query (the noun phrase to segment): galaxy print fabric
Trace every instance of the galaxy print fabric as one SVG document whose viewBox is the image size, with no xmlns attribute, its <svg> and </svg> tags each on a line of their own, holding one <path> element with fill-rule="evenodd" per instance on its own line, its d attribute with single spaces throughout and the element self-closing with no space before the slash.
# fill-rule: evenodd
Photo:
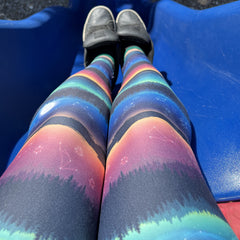
<svg viewBox="0 0 240 240">
<path fill-rule="evenodd" d="M 124 80 L 119 93 L 113 103 L 109 126 L 108 151 L 100 220 L 98 240 L 170 240 L 174 239 L 183 240 L 223 240 L 237 239 L 219 210 L 202 176 L 196 160 L 189 144 L 191 136 L 191 128 L 186 110 L 158 71 L 153 67 L 140 49 L 136 47 L 131 47 L 126 51 L 125 62 L 123 69 Z"/>
<path fill-rule="evenodd" d="M 228 240 L 237 239 L 219 210 L 202 176 L 196 160 L 189 144 L 191 140 L 191 130 L 190 123 L 186 110 L 159 72 L 151 65 L 139 47 L 132 47 L 127 50 L 123 70 L 124 80 L 119 93 L 112 106 L 110 88 L 113 75 L 114 60 L 108 55 L 100 55 L 85 69 L 70 77 L 52 93 L 37 111 L 30 126 L 28 139 L 25 144 L 0 180 L 0 240 L 157 240 L 203 240 Z M 106 172 L 103 189 L 106 155 L 107 157 Z M 107 125 L 111 108 L 110 126 Z"/>
<path fill-rule="evenodd" d="M 33 119 L 29 131 L 29 138 L 0 180 L 0 239 L 5 240 L 62 240 L 97 239 L 97 235 L 100 205 L 105 165 L 109 112 L 111 107 L 110 87 L 114 63 L 110 56 L 103 55 L 96 58 L 90 66 L 70 77 L 51 94 L 39 109 Z"/>
</svg>

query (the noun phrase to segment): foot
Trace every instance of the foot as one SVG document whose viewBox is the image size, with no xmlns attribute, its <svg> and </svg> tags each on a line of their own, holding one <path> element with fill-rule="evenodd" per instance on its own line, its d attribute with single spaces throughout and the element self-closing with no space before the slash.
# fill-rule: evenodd
<svg viewBox="0 0 240 240">
<path fill-rule="evenodd" d="M 132 45 L 136 45 L 140 47 L 145 53 L 148 58 L 152 63 L 154 51 L 153 47 L 153 43 L 146 29 L 146 27 L 143 21 L 136 11 L 129 9 L 127 9 L 122 11 L 118 14 L 116 21 L 117 27 L 117 33 L 119 37 L 121 43 L 122 51 L 125 51 L 126 48 Z M 122 55 L 123 57 L 123 52 Z"/>
<path fill-rule="evenodd" d="M 84 60 L 84 65 L 87 66 L 94 60 L 94 58 L 100 54 L 109 54 L 117 61 L 116 51 L 119 40 L 118 36 L 116 32 L 116 25 L 115 20 L 111 11 L 111 10 L 104 6 L 97 6 L 90 11 L 87 17 L 86 21 L 84 25 L 83 34 Z M 118 66 L 115 67 L 118 68 Z"/>
</svg>

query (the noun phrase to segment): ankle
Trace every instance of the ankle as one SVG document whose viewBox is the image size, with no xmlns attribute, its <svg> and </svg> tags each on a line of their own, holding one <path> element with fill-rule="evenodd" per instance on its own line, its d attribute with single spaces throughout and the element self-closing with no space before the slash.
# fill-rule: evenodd
<svg viewBox="0 0 240 240">
<path fill-rule="evenodd" d="M 94 62 L 94 59 L 101 55 L 109 55 L 114 61 L 116 58 L 116 53 L 112 50 L 116 47 L 112 46 L 109 46 L 108 45 L 104 46 L 92 48 L 88 48 L 87 50 L 88 52 L 88 56 L 85 60 L 85 66 L 88 66 L 93 60 Z"/>
</svg>

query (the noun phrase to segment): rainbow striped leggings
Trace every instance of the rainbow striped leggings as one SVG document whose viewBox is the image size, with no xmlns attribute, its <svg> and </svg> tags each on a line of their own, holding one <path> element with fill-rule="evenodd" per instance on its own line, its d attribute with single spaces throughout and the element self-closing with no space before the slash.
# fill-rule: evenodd
<svg viewBox="0 0 240 240">
<path fill-rule="evenodd" d="M 43 240 L 125 240 L 208 239 L 221 240 L 237 239 L 218 208 L 212 195 L 203 177 L 190 145 L 192 132 L 188 115 L 184 107 L 162 76 L 152 65 L 139 47 L 133 46 L 126 49 L 123 69 L 123 84 L 112 104 L 111 93 L 111 81 L 114 70 L 114 59 L 105 54 L 97 56 L 87 68 L 71 76 L 52 93 L 40 107 L 33 118 L 29 130 L 27 140 L 11 164 L 0 179 L 0 239 Z"/>
</svg>

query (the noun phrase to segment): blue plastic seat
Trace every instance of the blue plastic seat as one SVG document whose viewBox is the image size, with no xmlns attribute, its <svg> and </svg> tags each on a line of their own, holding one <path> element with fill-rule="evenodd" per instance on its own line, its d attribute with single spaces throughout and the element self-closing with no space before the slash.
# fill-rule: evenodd
<svg viewBox="0 0 240 240">
<path fill-rule="evenodd" d="M 190 9 L 169 0 L 163 0 L 158 3 L 155 13 L 154 24 L 151 32 L 155 45 L 155 56 L 154 63 L 159 70 L 167 73 L 167 77 L 172 83 L 172 87 L 180 99 L 182 100 L 188 111 L 195 131 L 194 133 L 192 146 L 198 159 L 210 187 L 215 197 L 219 201 L 226 201 L 239 199 L 240 195 L 240 97 L 240 69 L 239 65 L 240 51 L 239 40 L 240 42 L 240 32 L 238 31 L 240 20 L 240 3 L 239 1 L 205 10 L 198 11 Z"/>
</svg>

